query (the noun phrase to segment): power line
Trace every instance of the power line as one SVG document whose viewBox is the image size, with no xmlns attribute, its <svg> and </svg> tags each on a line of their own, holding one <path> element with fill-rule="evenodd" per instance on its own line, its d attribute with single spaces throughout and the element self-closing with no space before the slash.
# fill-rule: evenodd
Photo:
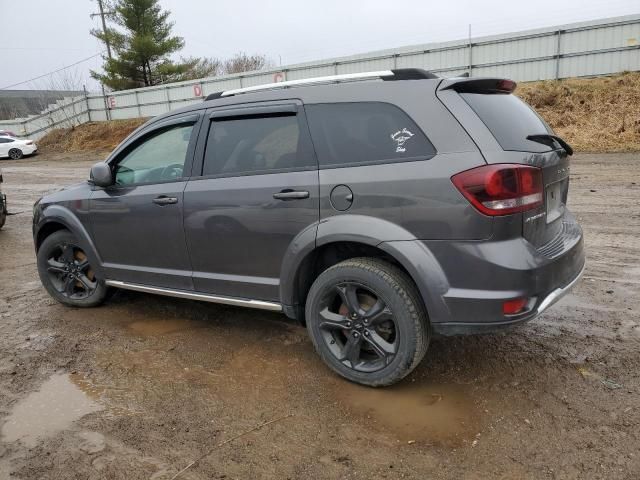
<svg viewBox="0 0 640 480">
<path fill-rule="evenodd" d="M 31 79 L 20 82 L 7 86 L 0 88 L 0 90 L 4 90 L 30 82 L 62 71 L 92 59 L 103 54 L 105 52 L 100 52 L 91 56 L 51 72 L 46 73 L 37 77 L 31 78 Z"/>
</svg>

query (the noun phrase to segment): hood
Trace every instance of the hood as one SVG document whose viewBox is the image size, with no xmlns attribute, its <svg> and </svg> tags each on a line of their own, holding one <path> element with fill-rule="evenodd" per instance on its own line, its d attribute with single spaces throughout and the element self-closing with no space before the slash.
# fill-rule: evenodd
<svg viewBox="0 0 640 480">
<path fill-rule="evenodd" d="M 91 192 L 91 185 L 86 181 L 77 183 L 50 191 L 44 194 L 40 201 L 41 202 L 46 204 L 63 202 L 77 200 L 87 200 Z"/>
</svg>

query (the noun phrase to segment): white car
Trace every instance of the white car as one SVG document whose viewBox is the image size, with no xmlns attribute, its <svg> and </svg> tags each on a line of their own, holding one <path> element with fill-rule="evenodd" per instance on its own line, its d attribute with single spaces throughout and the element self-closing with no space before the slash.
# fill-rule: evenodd
<svg viewBox="0 0 640 480">
<path fill-rule="evenodd" d="M 0 158 L 7 157 L 16 160 L 21 158 L 25 155 L 35 154 L 37 151 L 37 145 L 33 140 L 27 139 L 21 139 L 5 135 L 0 135 Z"/>
</svg>

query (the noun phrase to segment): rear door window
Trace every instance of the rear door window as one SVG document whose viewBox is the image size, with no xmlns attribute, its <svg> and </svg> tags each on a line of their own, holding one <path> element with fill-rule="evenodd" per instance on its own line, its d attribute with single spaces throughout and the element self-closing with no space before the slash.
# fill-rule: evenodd
<svg viewBox="0 0 640 480">
<path fill-rule="evenodd" d="M 540 134 L 554 134 L 551 129 L 533 109 L 515 95 L 507 94 L 461 93 L 460 95 L 484 123 L 503 149 L 513 151 L 521 151 L 542 152 L 552 150 L 552 147 L 539 143 L 527 140 L 526 136 Z"/>
<path fill-rule="evenodd" d="M 291 170 L 317 168 L 316 162 L 310 142 L 295 113 L 273 115 L 224 118 L 211 122 L 207 141 L 203 171 L 203 176 L 231 176 L 268 173 Z"/>
<path fill-rule="evenodd" d="M 374 163 L 388 163 L 402 161 L 422 160 L 434 156 L 436 152 L 434 147 L 426 136 L 409 116 L 400 109 L 392 104 L 376 102 L 360 102 L 356 103 L 315 104 L 304 106 L 320 166 L 326 168 Z"/>
</svg>

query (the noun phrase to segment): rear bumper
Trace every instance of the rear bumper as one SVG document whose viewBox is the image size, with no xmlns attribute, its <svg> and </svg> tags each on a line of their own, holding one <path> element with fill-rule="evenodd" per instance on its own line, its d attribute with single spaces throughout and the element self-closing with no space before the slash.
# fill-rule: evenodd
<svg viewBox="0 0 640 480">
<path fill-rule="evenodd" d="M 447 279 L 447 287 L 441 294 L 440 308 L 431 309 L 427 303 L 433 331 L 438 334 L 452 335 L 488 332 L 531 320 L 546 310 L 568 292 L 576 283 L 584 270 L 585 260 L 582 231 L 571 214 L 567 213 L 564 220 L 566 225 L 561 236 L 554 240 L 555 246 L 552 252 L 544 247 L 536 248 L 523 238 L 495 241 L 463 242 L 427 242 L 429 250 L 433 253 Z M 513 315 L 505 315 L 502 310 L 504 301 L 525 297 L 528 301 L 524 312 Z"/>
<path fill-rule="evenodd" d="M 37 145 L 32 145 L 28 146 L 24 146 L 23 148 L 20 149 L 22 150 L 24 155 L 29 155 L 36 154 L 38 150 Z"/>
<path fill-rule="evenodd" d="M 577 275 L 569 284 L 562 287 L 557 288 L 541 299 L 537 307 L 526 315 L 504 321 L 489 322 L 483 323 L 460 323 L 456 322 L 446 323 L 438 323 L 432 324 L 433 329 L 435 334 L 446 336 L 491 333 L 532 320 L 541 314 L 568 293 L 581 278 L 585 269 L 585 264 Z"/>
</svg>

